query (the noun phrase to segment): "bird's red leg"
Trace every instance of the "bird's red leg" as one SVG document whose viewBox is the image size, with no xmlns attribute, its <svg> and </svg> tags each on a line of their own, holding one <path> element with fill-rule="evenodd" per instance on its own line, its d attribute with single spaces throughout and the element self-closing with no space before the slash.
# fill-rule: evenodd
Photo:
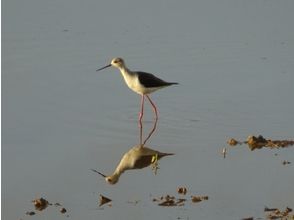
<svg viewBox="0 0 294 220">
<path fill-rule="evenodd" d="M 147 141 L 152 135 L 155 131 L 156 130 L 158 118 L 156 118 L 152 129 L 149 134 L 147 138 L 144 140 L 143 145 L 141 144 L 143 147 L 145 145 Z"/>
<path fill-rule="evenodd" d="M 144 146 L 142 144 L 143 132 L 143 128 L 141 120 L 139 123 L 140 133 L 140 146 Z"/>
<path fill-rule="evenodd" d="M 156 117 L 156 121 L 158 118 L 158 114 L 157 109 L 155 105 L 152 101 L 150 97 L 147 95 L 146 96 L 151 104 L 154 110 Z"/>
<path fill-rule="evenodd" d="M 144 109 L 144 95 L 142 95 L 141 98 L 141 110 L 139 114 L 139 125 L 138 123 L 140 130 L 140 145 L 142 145 L 142 141 L 143 131 L 142 121 Z"/>
</svg>

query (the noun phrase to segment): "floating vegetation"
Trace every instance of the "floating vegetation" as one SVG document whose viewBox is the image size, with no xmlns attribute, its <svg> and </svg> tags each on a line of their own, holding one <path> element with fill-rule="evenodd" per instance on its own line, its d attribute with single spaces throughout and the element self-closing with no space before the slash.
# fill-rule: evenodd
<svg viewBox="0 0 294 220">
<path fill-rule="evenodd" d="M 185 204 L 188 200 L 187 198 L 176 198 L 175 196 L 167 195 L 166 196 L 162 196 L 158 198 L 153 198 L 153 200 L 151 201 L 158 203 L 158 206 L 174 207 L 177 206 L 184 206 Z M 207 196 L 198 196 L 190 195 L 191 201 L 193 203 L 202 202 L 200 201 L 208 200 L 209 197 Z M 187 191 L 187 188 L 185 187 L 178 187 L 177 192 L 182 195 L 186 195 Z"/>
<path fill-rule="evenodd" d="M 41 211 L 47 208 L 49 204 L 50 205 L 51 205 L 47 200 L 41 197 L 42 198 L 40 198 L 33 200 L 32 201 L 33 205 L 34 204 L 36 210 Z"/>
<path fill-rule="evenodd" d="M 61 213 L 63 214 L 67 212 L 67 210 L 66 209 L 62 207 L 60 210 Z"/>
<path fill-rule="evenodd" d="M 210 198 L 207 196 L 191 196 L 191 199 L 193 203 L 201 202 L 202 201 L 207 200 Z"/>
<path fill-rule="evenodd" d="M 112 200 L 100 194 L 99 201 L 99 207 L 103 206 L 103 205 L 108 203 L 112 201 Z"/>
<path fill-rule="evenodd" d="M 261 135 L 257 136 L 249 135 L 247 138 L 247 140 L 242 142 L 235 140 L 234 138 L 230 138 L 227 142 L 230 146 L 234 146 L 238 144 L 243 144 L 241 143 L 247 144 L 250 149 L 251 150 L 260 149 L 264 147 L 271 148 L 283 148 L 287 147 L 292 146 L 294 145 L 294 140 L 276 140 L 266 139 Z"/>
<path fill-rule="evenodd" d="M 282 219 L 280 220 L 294 219 L 294 214 L 291 214 L 292 210 L 291 208 L 287 207 L 282 211 L 277 208 L 267 208 L 267 206 L 264 210 L 265 212 L 269 212 L 266 216 L 266 218 L 271 220 L 274 219 Z"/>
<path fill-rule="evenodd" d="M 187 200 L 183 198 L 175 198 L 174 196 L 166 195 L 167 196 L 162 196 L 158 199 L 153 199 L 154 202 L 158 202 L 158 205 L 161 206 L 183 206 L 185 201 Z"/>
<path fill-rule="evenodd" d="M 294 140 L 276 140 L 266 139 L 261 135 L 257 136 L 259 137 L 252 136 L 248 136 L 247 140 L 246 142 L 251 150 L 260 149 L 264 147 L 273 148 L 283 148 L 287 147 L 292 146 L 294 145 Z"/>
<path fill-rule="evenodd" d="M 35 210 L 40 211 L 41 211 L 45 210 L 48 206 L 52 206 L 52 204 L 45 199 L 46 198 L 41 197 L 33 200 L 32 201 L 32 202 L 35 208 Z M 57 207 L 61 207 L 59 210 L 59 212 L 63 214 L 67 212 L 67 211 L 63 206 L 62 208 L 60 203 L 57 202 L 53 204 L 55 205 L 53 206 Z M 26 215 L 30 215 L 31 216 L 36 214 L 36 212 L 32 211 L 28 211 L 27 210 Z M 67 216 L 68 218 L 68 215 Z"/>
<path fill-rule="evenodd" d="M 243 144 L 242 143 L 233 138 L 231 138 L 226 142 L 231 146 L 235 146 L 239 144 Z"/>
<path fill-rule="evenodd" d="M 33 211 L 28 211 L 27 210 L 26 215 L 30 215 L 31 216 L 37 214 Z"/>
<path fill-rule="evenodd" d="M 254 218 L 252 217 L 248 217 L 246 218 L 242 218 L 242 220 L 254 220 Z"/>
<path fill-rule="evenodd" d="M 284 165 L 287 165 L 292 163 L 290 162 L 285 160 L 281 163 Z"/>
<path fill-rule="evenodd" d="M 181 194 L 186 195 L 187 191 L 186 187 L 179 187 L 177 190 L 178 193 Z"/>
<path fill-rule="evenodd" d="M 265 218 L 269 220 L 293 220 L 294 218 L 294 214 L 292 213 L 292 209 L 288 207 L 285 208 L 285 210 L 281 210 L 277 208 L 271 208 L 265 207 L 264 210 L 266 216 Z M 248 218 L 242 218 L 242 220 L 254 220 L 253 216 Z M 261 218 L 257 218 L 255 219 L 259 219 Z"/>
</svg>

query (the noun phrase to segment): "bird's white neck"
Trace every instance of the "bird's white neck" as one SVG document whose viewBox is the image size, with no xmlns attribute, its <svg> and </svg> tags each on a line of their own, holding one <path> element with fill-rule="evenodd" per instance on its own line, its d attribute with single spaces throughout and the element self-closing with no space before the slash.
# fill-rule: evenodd
<svg viewBox="0 0 294 220">
<path fill-rule="evenodd" d="M 112 179 L 118 180 L 122 172 L 118 172 L 116 171 L 111 175 Z"/>
<path fill-rule="evenodd" d="M 119 68 L 120 71 L 124 79 L 124 80 L 128 86 L 129 88 L 133 89 L 135 86 L 135 81 L 134 79 L 136 78 L 136 74 L 128 69 L 127 67 L 123 66 Z"/>
<path fill-rule="evenodd" d="M 123 66 L 119 68 L 120 71 L 124 78 L 126 77 L 130 77 L 134 75 L 132 71 L 131 71 L 125 66 Z"/>
</svg>

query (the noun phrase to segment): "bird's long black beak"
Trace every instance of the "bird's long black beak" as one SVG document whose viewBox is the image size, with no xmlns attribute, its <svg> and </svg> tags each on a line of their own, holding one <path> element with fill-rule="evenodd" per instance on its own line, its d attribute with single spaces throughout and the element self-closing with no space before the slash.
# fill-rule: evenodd
<svg viewBox="0 0 294 220">
<path fill-rule="evenodd" d="M 97 71 L 99 71 L 112 66 L 111 65 L 110 63 L 109 65 L 107 65 L 103 67 L 96 70 Z"/>
<path fill-rule="evenodd" d="M 107 176 L 100 172 L 94 169 L 91 169 L 92 171 L 101 175 L 101 176 L 105 178 L 106 176 L 107 178 Z"/>
</svg>

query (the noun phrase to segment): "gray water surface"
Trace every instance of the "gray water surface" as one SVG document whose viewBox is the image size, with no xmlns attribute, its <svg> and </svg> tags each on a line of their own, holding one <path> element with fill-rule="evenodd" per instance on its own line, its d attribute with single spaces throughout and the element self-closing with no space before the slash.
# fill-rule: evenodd
<svg viewBox="0 0 294 220">
<path fill-rule="evenodd" d="M 60 202 L 68 211 L 69 219 L 240 219 L 246 217 L 264 217 L 263 207 L 294 208 L 293 147 L 276 150 L 264 149 L 251 151 L 244 145 L 228 149 L 227 159 L 222 157 L 221 151 L 230 136 L 243 141 L 252 134 L 272 139 L 293 139 L 294 117 L 293 87 L 294 83 L 294 2 L 290 0 L 277 1 L 271 0 L 243 1 L 239 0 L 183 1 L 137 1 L 133 0 L 119 1 L 79 0 L 38 1 L 3 0 L 2 5 L 2 219 L 59 219 L 66 218 L 52 206 L 33 217 L 26 216 L 25 212 L 34 209 L 31 200 L 42 196 L 52 202 Z M 151 72 L 165 80 L 181 83 L 150 95 L 159 108 L 158 128 L 146 145 L 164 152 L 173 152 L 175 156 L 161 159 L 157 176 L 148 168 L 124 173 L 118 184 L 111 186 L 89 169 L 93 168 L 109 174 L 113 171 L 123 153 L 138 143 L 139 135 L 137 121 L 140 97 L 126 87 L 118 70 L 111 68 L 96 73 L 97 68 L 107 65 L 113 57 L 122 56 L 130 69 Z M 152 202 L 153 198 L 168 194 L 178 196 L 176 191 L 179 186 L 187 187 L 189 195 L 208 195 L 210 200 L 195 204 L 188 202 L 182 207 L 163 208 Z M 152 126 L 153 112 L 146 101 L 144 120 L 145 136 Z M 98 208 L 98 197 L 100 193 L 112 199 L 112 207 Z M 293 162 L 286 166 L 281 165 L 283 160 Z"/>
</svg>

